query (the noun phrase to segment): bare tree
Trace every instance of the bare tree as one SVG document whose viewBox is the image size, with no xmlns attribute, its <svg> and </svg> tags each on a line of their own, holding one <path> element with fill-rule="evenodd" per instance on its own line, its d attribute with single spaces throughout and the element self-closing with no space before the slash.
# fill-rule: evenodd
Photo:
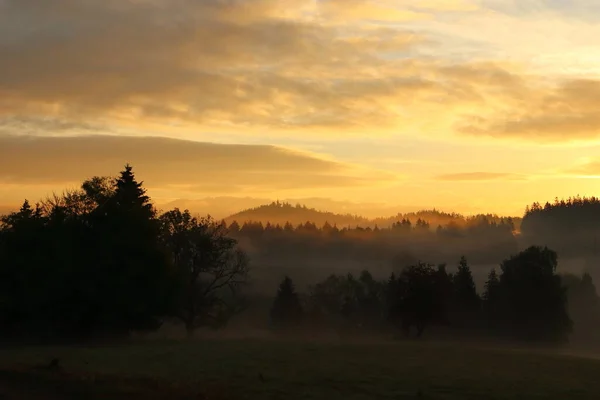
<svg viewBox="0 0 600 400">
<path fill-rule="evenodd" d="M 228 237 L 225 225 L 216 223 L 210 216 L 198 219 L 192 216 L 188 210 L 181 212 L 178 208 L 160 215 L 163 243 L 169 252 L 180 279 L 181 288 L 175 314 L 185 325 L 188 335 L 192 335 L 196 328 L 206 326 L 221 326 L 234 314 L 239 311 L 241 303 L 240 287 L 247 282 L 249 260 L 245 253 L 237 247 L 237 240 Z"/>
</svg>

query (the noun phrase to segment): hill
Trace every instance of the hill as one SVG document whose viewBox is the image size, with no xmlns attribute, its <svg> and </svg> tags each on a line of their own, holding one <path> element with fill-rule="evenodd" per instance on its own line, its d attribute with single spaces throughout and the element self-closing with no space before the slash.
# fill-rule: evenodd
<svg viewBox="0 0 600 400">
<path fill-rule="evenodd" d="M 225 220 L 228 224 L 235 221 L 241 224 L 248 222 L 257 222 L 283 225 L 289 222 L 295 226 L 309 222 L 314 223 L 318 228 L 327 223 L 341 227 L 371 227 L 388 228 L 399 221 L 408 220 L 414 225 L 420 220 L 427 222 L 432 229 L 453 224 L 459 226 L 465 226 L 485 218 L 491 223 L 499 223 L 510 218 L 518 231 L 520 225 L 521 217 L 503 217 L 492 214 L 469 216 L 464 216 L 460 214 L 443 212 L 435 209 L 406 213 L 399 213 L 393 216 L 370 219 L 358 215 L 346 214 L 339 214 L 326 211 L 322 211 L 299 204 L 293 205 L 286 202 L 274 202 L 245 210 L 229 216 Z"/>
<path fill-rule="evenodd" d="M 553 203 L 547 202 L 543 205 L 537 202 L 526 208 L 522 226 L 522 234 L 525 240 L 534 243 L 542 243 L 556 250 L 564 257 L 572 257 L 583 254 L 594 254 L 594 260 L 589 267 L 595 269 L 599 259 L 599 251 L 598 240 L 600 236 L 600 224 L 598 223 L 600 214 L 600 199 L 596 197 L 583 197 L 578 196 L 560 200 L 556 198 Z"/>
<path fill-rule="evenodd" d="M 367 226 L 372 222 L 364 217 L 348 214 L 337 214 L 330 212 L 321 211 L 298 204 L 294 205 L 284 202 L 272 202 L 272 203 L 249 209 L 242 211 L 225 218 L 226 223 L 230 223 L 236 221 L 240 224 L 247 222 L 258 222 L 284 225 L 289 222 L 294 225 L 303 224 L 307 222 L 311 222 L 318 226 L 322 226 L 327 222 L 332 225 L 337 225 L 341 227 L 348 226 Z"/>
</svg>

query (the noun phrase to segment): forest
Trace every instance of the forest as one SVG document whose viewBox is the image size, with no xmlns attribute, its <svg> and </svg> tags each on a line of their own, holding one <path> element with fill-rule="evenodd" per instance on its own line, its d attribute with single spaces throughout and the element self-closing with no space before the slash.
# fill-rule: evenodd
<svg viewBox="0 0 600 400">
<path fill-rule="evenodd" d="M 0 334 L 4 340 L 62 341 L 69 342 L 102 337 L 123 337 L 135 332 L 152 332 L 169 323 L 183 327 L 189 336 L 201 328 L 221 329 L 250 311 L 258 288 L 269 305 L 253 312 L 258 324 L 281 335 L 332 329 L 341 335 L 386 334 L 420 337 L 435 332 L 458 337 L 490 337 L 522 341 L 566 342 L 573 338 L 593 340 L 600 327 L 600 304 L 590 269 L 574 274 L 559 271 L 561 253 L 585 256 L 593 262 L 596 248 L 587 245 L 597 235 L 594 220 L 600 209 L 600 201 L 595 198 L 575 198 L 527 207 L 519 233 L 510 217 L 479 216 L 432 226 L 423 213 L 404 217 L 386 228 L 353 226 L 340 228 L 326 221 L 320 226 L 310 220 L 302 224 L 223 221 L 192 215 L 187 209 L 158 212 L 129 164 L 117 177 L 93 177 L 83 182 L 80 188 L 47 198 L 33 205 L 26 199 L 19 210 L 2 216 L 0 224 Z M 284 267 L 287 262 L 297 265 L 292 271 L 301 272 L 303 266 L 323 270 L 300 289 Z M 472 263 L 494 263 L 485 273 L 485 284 L 477 288 Z M 260 285 L 263 265 L 271 264 L 270 275 L 279 282 L 276 290 Z M 557 241 L 567 235 L 580 240 Z M 355 273 L 357 259 L 364 268 Z M 333 262 L 337 268 L 320 267 Z M 288 207 L 275 202 L 271 207 Z"/>
<path fill-rule="evenodd" d="M 382 277 L 389 274 L 391 265 L 395 270 L 422 261 L 438 264 L 457 259 L 464 255 L 475 265 L 497 265 L 509 254 L 514 254 L 520 246 L 513 219 L 482 215 L 466 218 L 433 210 L 399 216 L 396 222 L 390 223 L 388 227 L 356 225 L 340 227 L 325 220 L 321 226 L 311 220 L 295 225 L 289 222 L 283 224 L 250 220 L 239 223 L 231 216 L 228 228 L 230 233 L 251 256 L 255 264 L 280 268 L 284 266 L 303 270 L 314 269 L 319 271 L 360 273 L 363 269 L 369 269 L 375 276 Z M 276 210 L 283 212 L 290 206 L 275 204 L 268 206 L 272 214 Z M 245 218 L 255 215 L 249 212 Z M 430 220 L 438 221 L 436 226 Z M 444 219 L 447 223 L 442 225 Z"/>
</svg>

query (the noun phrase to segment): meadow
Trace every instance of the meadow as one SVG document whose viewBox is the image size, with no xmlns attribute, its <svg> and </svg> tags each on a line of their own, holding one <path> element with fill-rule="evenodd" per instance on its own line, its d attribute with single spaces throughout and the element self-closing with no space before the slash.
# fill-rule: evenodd
<svg viewBox="0 0 600 400">
<path fill-rule="evenodd" d="M 114 345 L 48 347 L 44 346 L 13 347 L 0 349 L 0 393 L 8 399 L 167 399 L 359 399 L 600 399 L 600 360 L 567 355 L 560 352 L 431 341 L 361 341 L 320 340 L 214 339 L 200 340 L 156 340 Z M 60 371 L 50 371 L 43 367 L 54 357 L 60 360 Z"/>
</svg>

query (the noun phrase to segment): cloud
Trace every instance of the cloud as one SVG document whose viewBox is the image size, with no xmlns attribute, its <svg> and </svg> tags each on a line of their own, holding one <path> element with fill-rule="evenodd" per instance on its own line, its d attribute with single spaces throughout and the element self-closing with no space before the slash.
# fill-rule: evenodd
<svg viewBox="0 0 600 400">
<path fill-rule="evenodd" d="M 514 0 L 483 0 L 482 2 L 485 7 L 491 10 L 512 15 L 536 15 L 543 14 L 558 15 L 576 20 L 597 21 L 600 10 L 600 6 L 597 2 L 589 0 L 530 0 L 526 2 Z"/>
<path fill-rule="evenodd" d="M 590 158 L 576 166 L 569 168 L 564 171 L 567 175 L 585 177 L 600 177 L 600 159 L 595 158 Z"/>
<path fill-rule="evenodd" d="M 455 108 L 471 106 L 482 97 L 477 86 L 482 79 L 495 88 L 511 75 L 492 65 L 455 65 L 420 57 L 418 47 L 430 42 L 427 33 L 406 29 L 402 23 L 432 18 L 437 13 L 451 13 L 473 9 L 468 1 L 434 0 L 417 4 L 406 1 L 332 0 L 317 2 L 310 0 L 174 0 L 107 0 L 54 0 L 51 5 L 44 0 L 5 0 L 0 11 L 0 127 L 6 132 L 16 125 L 30 133 L 74 134 L 89 133 L 97 126 L 109 131 L 132 127 L 146 131 L 162 129 L 168 132 L 179 129 L 221 132 L 234 130 L 248 132 L 287 131 L 318 135 L 324 132 L 338 134 L 430 131 L 455 121 Z M 440 115 L 435 122 L 425 118 L 433 111 Z"/>
<path fill-rule="evenodd" d="M 153 137 L 87 136 L 75 137 L 46 137 L 0 136 L 0 184 L 33 185 L 55 185 L 59 191 L 66 185 L 76 185 L 85 179 L 97 175 L 116 175 L 126 163 L 132 163 L 140 179 L 150 188 L 155 188 L 165 193 L 172 192 L 171 197 L 176 197 L 184 193 L 252 193 L 284 191 L 288 189 L 339 188 L 358 187 L 396 180 L 394 175 L 380 171 L 366 169 L 309 154 L 272 146 L 246 145 L 226 145 Z"/>
<path fill-rule="evenodd" d="M 499 110 L 487 116 L 468 116 L 458 129 L 465 134 L 489 136 L 503 138 L 521 138 L 536 141 L 546 142 L 550 141 L 559 142 L 600 138 L 600 117 L 597 111 L 597 105 L 600 100 L 600 81 L 585 79 L 569 79 L 554 85 L 535 84 L 531 82 L 526 85 L 508 85 L 506 91 L 506 102 L 502 105 L 503 110 Z"/>
<path fill-rule="evenodd" d="M 62 119 L 39 116 L 29 116 L 27 117 L 19 117 L 5 118 L 1 120 L 0 129 L 0 134 L 9 135 L 14 132 L 19 132 L 20 136 L 30 134 L 34 135 L 40 131 L 47 132 L 51 132 L 55 134 L 68 134 L 79 133 L 98 134 L 104 131 L 108 130 L 108 125 L 97 123 L 88 123 L 84 121 L 77 121 L 66 119 Z"/>
<path fill-rule="evenodd" d="M 600 122 L 592 110 L 600 81 L 549 76 L 528 71 L 521 63 L 557 57 L 570 47 L 566 36 L 584 44 L 557 64 L 561 68 L 586 53 L 592 63 L 598 29 L 588 23 L 579 31 L 559 17 L 565 7 L 544 0 L 526 8 L 523 19 L 516 18 L 520 3 L 466 0 L 325 0 L 52 0 L 3 0 L 0 9 L 0 131 L 39 134 L 76 134 L 135 130 L 149 134 L 193 136 L 193 132 L 264 134 L 270 132 L 321 136 L 332 135 L 420 134 L 430 136 L 460 133 L 470 136 L 547 141 L 596 139 Z M 587 11 L 584 2 L 578 2 L 578 9 Z M 539 28 L 543 34 L 531 33 Z"/>
<path fill-rule="evenodd" d="M 440 175 L 435 178 L 436 180 L 445 181 L 480 181 L 503 180 L 522 180 L 526 178 L 518 174 L 510 173 L 479 172 L 468 172 L 466 173 L 453 173 Z"/>
<path fill-rule="evenodd" d="M 165 124 L 176 121 L 212 126 L 298 127 L 352 125 L 359 123 L 381 123 L 390 117 L 369 104 L 374 98 L 383 100 L 393 91 L 413 89 L 415 80 L 379 79 L 372 69 L 391 53 L 401 54 L 419 40 L 416 34 L 400 29 L 380 26 L 340 27 L 330 22 L 336 11 L 374 18 L 378 16 L 395 19 L 389 8 L 364 0 L 352 0 L 352 6 L 331 0 L 317 7 L 313 1 L 237 0 L 228 1 L 212 0 L 128 0 L 54 0 L 51 7 L 46 0 L 7 0 L 0 7 L 0 116 L 24 118 L 39 114 L 71 119 L 105 118 L 124 121 L 140 118 Z M 370 80 L 348 75 L 350 69 L 370 69 Z M 333 75 L 337 79 L 321 79 L 321 74 Z"/>
</svg>

